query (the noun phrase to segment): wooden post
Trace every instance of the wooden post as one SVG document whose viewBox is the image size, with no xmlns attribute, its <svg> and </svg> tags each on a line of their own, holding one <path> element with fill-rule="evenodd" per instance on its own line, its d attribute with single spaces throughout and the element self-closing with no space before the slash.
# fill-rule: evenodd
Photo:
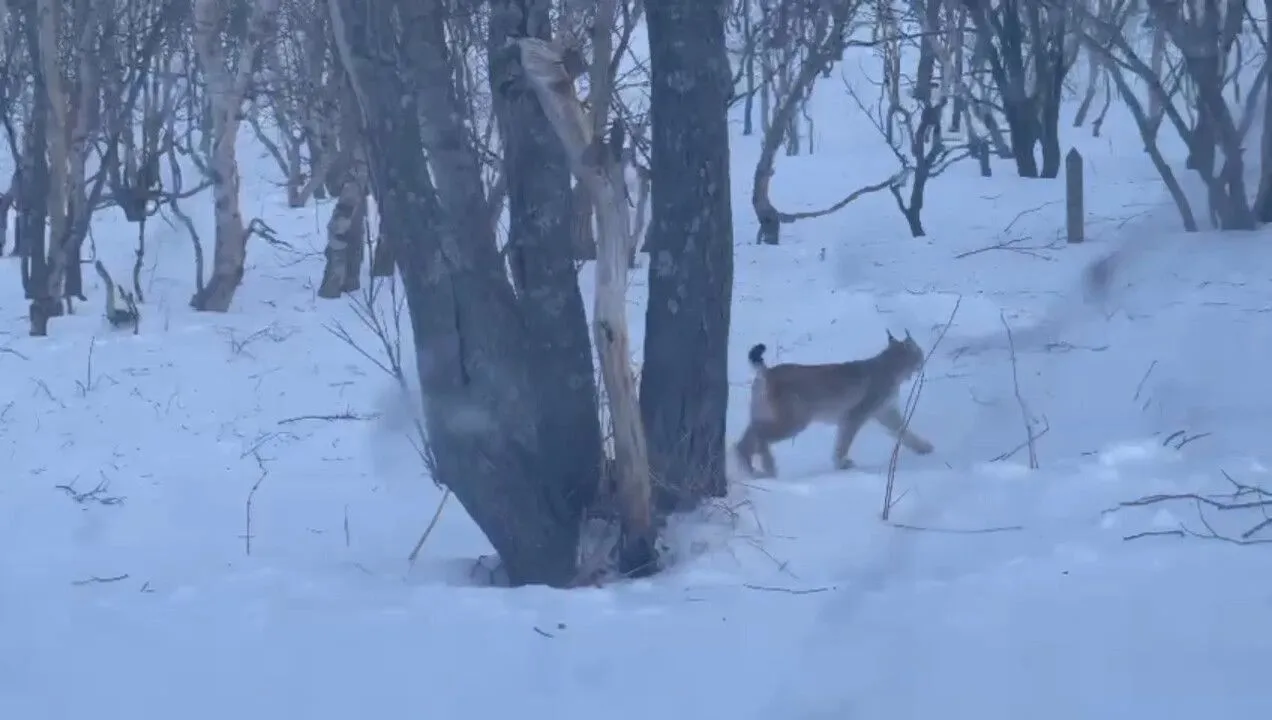
<svg viewBox="0 0 1272 720">
<path fill-rule="evenodd" d="M 1070 148 L 1065 160 L 1066 202 L 1066 227 L 1068 243 L 1082 243 L 1084 238 L 1083 158 L 1075 148 Z"/>
</svg>

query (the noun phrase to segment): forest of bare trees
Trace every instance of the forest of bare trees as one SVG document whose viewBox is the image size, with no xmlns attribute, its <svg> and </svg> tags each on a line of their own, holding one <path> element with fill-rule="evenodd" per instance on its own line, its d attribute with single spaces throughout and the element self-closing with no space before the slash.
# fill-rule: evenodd
<svg viewBox="0 0 1272 720">
<path fill-rule="evenodd" d="M 922 212 L 929 183 L 957 161 L 1042 182 L 1062 171 L 1060 129 L 1069 124 L 1099 135 L 1114 101 L 1128 112 L 1187 229 L 1250 229 L 1272 220 L 1272 115 L 1262 112 L 1272 83 L 1267 64 L 1269 0 L 715 0 L 382 0 L 5 0 L 0 26 L 0 114 L 13 171 L 0 203 L 0 250 L 19 256 L 32 336 L 47 335 L 87 297 L 81 267 L 92 262 L 112 296 L 102 299 L 110 323 L 138 331 L 147 304 L 141 281 L 149 222 L 169 224 L 194 247 L 190 308 L 213 313 L 231 309 L 254 243 L 285 244 L 265 217 L 247 218 L 240 205 L 240 147 L 247 137 L 264 149 L 291 208 L 326 202 L 326 249 L 317 295 L 334 300 L 396 275 L 404 289 L 421 390 L 425 463 L 490 539 L 513 583 L 579 584 L 610 565 L 628 575 L 659 568 L 658 533 L 665 516 L 725 493 L 725 421 L 735 213 L 756 218 L 758 243 L 780 244 L 782 226 L 843 209 L 865 194 L 888 191 L 911 235 L 924 235 Z M 785 212 L 771 200 L 782 156 L 818 152 L 811 104 L 827 92 L 847 92 L 897 160 L 895 171 L 842 191 L 842 200 L 815 212 Z M 626 321 L 628 274 L 647 271 L 649 292 L 643 348 L 633 348 Z M 1159 145 L 1165 127 L 1181 139 L 1207 202 L 1199 208 Z M 730 168 L 729 113 L 760 146 L 755 167 Z M 115 209 L 137 228 L 135 238 L 92 236 L 93 217 Z M 618 527 L 612 546 L 584 552 L 585 529 L 598 520 Z M 97 243 L 131 244 L 131 267 L 108 267 L 97 259 Z M 731 207 L 732 176 L 749 185 L 752 208 Z M 582 262 L 594 263 L 594 295 L 585 298 L 577 277 Z M 214 231 L 205 239 L 192 218 L 205 215 Z"/>
</svg>

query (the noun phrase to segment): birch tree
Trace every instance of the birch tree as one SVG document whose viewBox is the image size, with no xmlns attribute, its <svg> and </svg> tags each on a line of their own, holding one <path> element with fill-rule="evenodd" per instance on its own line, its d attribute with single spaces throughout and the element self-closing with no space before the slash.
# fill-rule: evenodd
<svg viewBox="0 0 1272 720">
<path fill-rule="evenodd" d="M 191 306 L 200 311 L 227 312 L 243 277 L 249 233 L 245 225 L 240 207 L 240 178 L 237 157 L 237 138 L 241 121 L 242 105 L 264 46 L 274 35 L 280 0 L 254 0 L 248 22 L 247 34 L 235 65 L 229 64 L 222 36 L 231 6 L 230 0 L 194 0 L 194 36 L 196 52 L 206 82 L 211 114 L 211 155 L 209 167 L 211 175 L 215 221 L 215 241 L 211 276 L 206 286 L 192 297 Z"/>
<path fill-rule="evenodd" d="M 629 571 L 649 571 L 655 561 L 650 472 L 647 443 L 639 410 L 636 385 L 631 366 L 631 348 L 626 319 L 627 268 L 633 247 L 622 167 L 594 129 L 603 125 L 601 119 L 587 117 L 577 97 L 564 46 L 560 44 L 531 38 L 519 40 L 522 66 L 565 150 L 572 170 L 591 198 L 597 221 L 597 252 L 592 332 L 613 424 L 616 484 L 621 508 L 623 531 L 622 565 Z M 615 0 L 600 0 L 597 5 L 590 83 L 593 113 L 608 113 L 610 99 L 609 76 L 610 45 L 609 34 L 615 18 Z"/>
</svg>

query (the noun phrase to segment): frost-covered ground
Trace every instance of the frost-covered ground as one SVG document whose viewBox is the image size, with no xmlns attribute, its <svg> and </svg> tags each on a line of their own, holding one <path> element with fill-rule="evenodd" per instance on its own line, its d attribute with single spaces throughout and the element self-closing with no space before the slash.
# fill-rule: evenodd
<svg viewBox="0 0 1272 720">
<path fill-rule="evenodd" d="M 457 504 L 449 504 L 414 568 L 404 559 L 441 498 L 414 458 L 389 378 L 327 329 L 341 324 L 375 353 L 346 302 L 315 299 L 326 207 L 287 210 L 270 166 L 245 143 L 245 213 L 265 217 L 292 249 L 253 244 L 245 284 L 227 316 L 189 312 L 193 268 L 185 235 L 152 222 L 141 334 L 108 332 L 95 304 L 54 323 L 50 339 L 27 338 L 15 262 L 5 258 L 0 300 L 0 717 L 39 720 L 96 718 L 279 719 L 454 717 L 876 719 L 1246 718 L 1272 710 L 1272 549 L 1199 536 L 1238 537 L 1264 520 L 1259 509 L 1214 510 L 1186 498 L 1124 509 L 1118 504 L 1157 493 L 1233 495 L 1237 484 L 1268 486 L 1272 410 L 1265 378 L 1272 341 L 1272 244 L 1266 234 L 1186 238 L 1131 129 L 1111 119 L 1101 140 L 1070 131 L 1088 161 L 1089 244 L 1060 245 L 1062 182 L 1019 181 L 1004 162 L 991 180 L 960 164 L 932 185 L 925 218 L 930 238 L 912 240 L 886 193 L 866 198 L 836 215 L 787 227 L 784 246 L 756 248 L 748 195 L 758 138 L 735 137 L 736 264 L 732 436 L 740 432 L 749 380 L 745 349 L 765 341 L 774 360 L 821 362 L 865 356 L 882 347 L 885 329 L 909 330 L 928 348 L 950 322 L 928 368 L 913 426 L 938 446 L 933 456 L 901 456 L 890 524 L 879 520 L 890 443 L 874 428 L 855 447 L 861 470 L 828 473 L 831 430 L 819 428 L 777 448 L 780 480 L 736 482 L 732 496 L 671 528 L 678 565 L 654 579 L 569 592 L 475 587 L 473 560 L 490 549 Z M 818 154 L 779 161 L 774 200 L 785 209 L 811 209 L 892 173 L 891 157 L 833 80 L 819 95 Z M 1083 305 L 1077 279 L 1086 262 L 1123 243 L 1147 244 L 1100 309 Z M 106 216 L 94 226 L 99 252 L 118 277 L 129 267 L 133 229 Z M 1021 402 L 1035 421 L 1037 469 L 1029 469 Z M 210 239 L 210 207 L 186 201 Z M 1013 327 L 1016 383 L 1002 323 Z M 639 334 L 644 310 L 634 301 L 630 319 Z M 1011 240 L 1014 249 L 974 251 Z"/>
</svg>

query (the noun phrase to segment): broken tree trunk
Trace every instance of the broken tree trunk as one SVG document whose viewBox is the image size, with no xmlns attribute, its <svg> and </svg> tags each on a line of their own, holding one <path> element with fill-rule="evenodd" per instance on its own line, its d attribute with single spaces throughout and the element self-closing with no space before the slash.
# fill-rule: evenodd
<svg viewBox="0 0 1272 720">
<path fill-rule="evenodd" d="M 616 484 L 621 506 L 624 542 L 619 561 L 625 572 L 649 572 L 655 561 L 650 474 L 645 435 L 638 407 L 636 385 L 630 366 L 631 354 L 626 319 L 626 285 L 631 237 L 622 171 L 594 134 L 576 94 L 572 78 L 566 69 L 563 50 L 558 44 L 534 38 L 518 39 L 523 70 L 568 155 L 572 171 L 591 196 L 597 220 L 597 251 L 593 321 L 593 333 L 614 428 Z"/>
</svg>

